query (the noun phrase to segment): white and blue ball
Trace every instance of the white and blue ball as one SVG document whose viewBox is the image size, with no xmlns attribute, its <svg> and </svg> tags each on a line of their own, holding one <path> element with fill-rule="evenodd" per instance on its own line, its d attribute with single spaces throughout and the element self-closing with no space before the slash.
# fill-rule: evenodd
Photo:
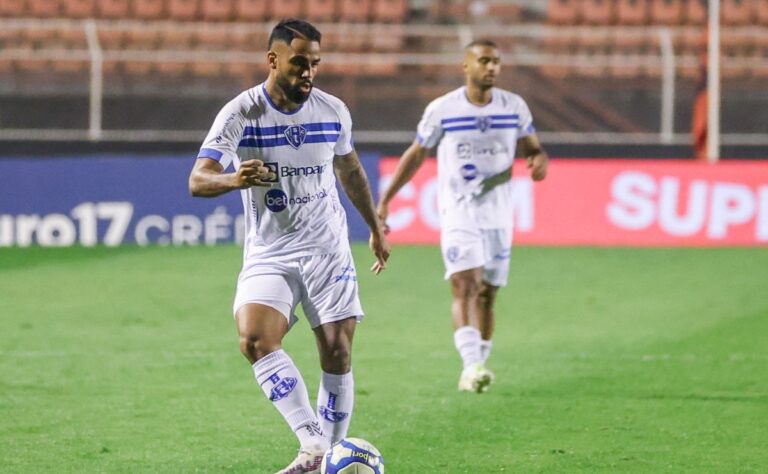
<svg viewBox="0 0 768 474">
<path fill-rule="evenodd" d="M 345 438 L 331 446 L 324 456 L 321 467 L 321 474 L 384 474 L 384 460 L 379 451 L 370 443 L 362 439 L 356 438 Z"/>
</svg>

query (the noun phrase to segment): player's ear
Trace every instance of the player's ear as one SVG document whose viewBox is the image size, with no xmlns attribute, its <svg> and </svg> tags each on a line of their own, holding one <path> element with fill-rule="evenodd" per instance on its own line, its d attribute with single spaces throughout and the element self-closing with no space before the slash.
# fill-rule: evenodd
<svg viewBox="0 0 768 474">
<path fill-rule="evenodd" d="M 269 51 L 267 54 L 268 64 L 270 69 L 277 69 L 278 64 L 277 63 L 277 54 L 273 51 Z"/>
</svg>

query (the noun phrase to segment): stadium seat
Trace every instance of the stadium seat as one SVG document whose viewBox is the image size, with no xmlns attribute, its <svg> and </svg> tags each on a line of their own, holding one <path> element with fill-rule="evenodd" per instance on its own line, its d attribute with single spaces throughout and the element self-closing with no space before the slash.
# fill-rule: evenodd
<svg viewBox="0 0 768 474">
<path fill-rule="evenodd" d="M 194 35 L 191 31 L 183 30 L 169 30 L 161 33 L 159 44 L 159 50 L 166 51 L 187 51 L 193 48 Z M 157 69 L 160 74 L 168 76 L 181 75 L 188 71 L 188 64 L 182 61 L 169 61 L 163 62 L 157 64 Z"/>
<path fill-rule="evenodd" d="M 468 4 L 464 2 L 458 2 L 453 5 L 462 9 L 453 12 L 459 20 L 466 21 L 467 17 L 467 12 L 476 18 L 486 22 L 487 17 L 493 18 L 495 23 L 508 24 L 513 24 L 519 22 L 522 16 L 522 7 L 516 2 L 508 0 L 489 0 L 485 2 L 485 11 L 481 13 L 476 13 L 471 4 L 481 5 L 477 2 L 472 2 Z M 610 0 L 594 0 L 607 2 Z"/>
<path fill-rule="evenodd" d="M 44 18 L 50 18 L 59 17 L 61 14 L 61 6 L 59 0 L 29 0 L 29 12 L 33 17 Z"/>
<path fill-rule="evenodd" d="M 64 16 L 71 18 L 87 18 L 94 17 L 96 12 L 95 4 L 96 0 L 64 0 L 63 4 L 64 10 Z"/>
<path fill-rule="evenodd" d="M 756 12 L 752 9 L 754 2 L 751 0 L 722 0 L 721 11 L 721 19 L 724 25 L 745 25 L 751 23 L 752 20 Z"/>
<path fill-rule="evenodd" d="M 576 38 L 569 35 L 558 34 L 555 30 L 553 33 L 544 37 L 543 49 L 546 54 L 552 57 L 553 61 L 548 64 L 541 65 L 539 69 L 544 75 L 555 78 L 562 78 L 568 76 L 573 72 L 573 68 L 569 65 L 556 63 L 559 59 L 572 58 L 575 53 L 576 47 Z"/>
<path fill-rule="evenodd" d="M 686 0 L 685 23 L 692 25 L 701 25 L 706 23 L 707 13 L 706 4 L 706 0 Z"/>
<path fill-rule="evenodd" d="M 407 0 L 373 0 L 373 21 L 383 23 L 403 23 L 408 13 L 408 4 Z"/>
<path fill-rule="evenodd" d="M 107 19 L 119 19 L 128 18 L 130 11 L 130 0 L 97 0 L 97 11 L 99 17 Z"/>
<path fill-rule="evenodd" d="M 648 23 L 649 19 L 649 5 L 647 0 L 617 0 L 617 20 L 619 25 L 644 25 Z"/>
<path fill-rule="evenodd" d="M 303 16 L 304 12 L 304 5 L 302 0 L 270 0 L 270 7 L 273 19 L 278 20 L 286 18 L 298 18 Z"/>
<path fill-rule="evenodd" d="M 182 21 L 191 21 L 197 19 L 199 12 L 199 0 L 168 0 L 168 16 L 172 19 Z"/>
<path fill-rule="evenodd" d="M 725 77 L 745 77 L 749 75 L 750 70 L 746 59 L 750 57 L 755 46 L 752 35 L 736 29 L 723 28 L 721 39 L 721 47 L 723 62 L 722 75 Z"/>
<path fill-rule="evenodd" d="M 657 25 L 675 25 L 682 24 L 684 20 L 683 13 L 684 4 L 682 0 L 652 0 L 651 5 L 651 23 Z"/>
<path fill-rule="evenodd" d="M 607 55 L 611 39 L 607 30 L 593 29 L 594 30 L 584 32 L 578 39 L 578 48 L 575 57 L 579 60 L 575 70 L 576 73 L 583 76 L 600 77 L 604 75 L 607 68 L 602 65 L 596 65 L 593 60 L 597 56 L 603 56 Z"/>
<path fill-rule="evenodd" d="M 611 40 L 613 61 L 609 68 L 610 73 L 613 77 L 624 78 L 640 77 L 644 70 L 641 64 L 633 60 L 634 57 L 641 56 L 645 53 L 646 45 L 646 41 L 644 35 L 640 34 L 626 34 L 618 30 Z"/>
<path fill-rule="evenodd" d="M 130 30 L 126 35 L 125 49 L 134 51 L 157 50 L 158 35 L 154 30 L 142 29 Z M 125 62 L 124 67 L 125 71 L 129 74 L 136 75 L 146 74 L 154 70 L 154 63 L 147 61 L 129 61 Z"/>
<path fill-rule="evenodd" d="M 269 4 L 268 0 L 235 0 L 235 16 L 237 21 L 251 22 L 249 21 L 258 22 L 267 20 L 268 16 L 268 6 Z"/>
<path fill-rule="evenodd" d="M 761 25 L 768 26 L 768 0 L 756 0 L 755 7 L 757 22 Z"/>
<path fill-rule="evenodd" d="M 26 15 L 26 0 L 0 0 L 0 16 L 5 17 L 21 17 Z"/>
<path fill-rule="evenodd" d="M 330 22 L 334 20 L 337 12 L 336 0 L 307 0 L 306 5 L 306 15 L 310 21 L 319 22 Z"/>
<path fill-rule="evenodd" d="M 614 19 L 613 8 L 613 2 L 608 0 L 582 0 L 581 5 L 581 17 L 584 23 L 591 25 L 607 25 L 613 23 Z"/>
<path fill-rule="evenodd" d="M 227 21 L 232 18 L 234 10 L 234 5 L 232 0 L 202 0 L 202 16 L 205 21 Z"/>
<path fill-rule="evenodd" d="M 340 17 L 340 21 L 351 23 L 364 23 L 368 21 L 370 17 L 371 7 L 371 0 L 339 0 Z"/>
<path fill-rule="evenodd" d="M 215 51 L 219 52 L 229 50 L 229 44 L 228 36 L 222 31 L 209 28 L 203 28 L 196 32 L 197 42 L 196 51 Z M 191 63 L 191 68 L 194 74 L 205 76 L 213 76 L 218 74 L 222 71 L 224 64 L 220 61 L 205 59 L 201 59 Z"/>
<path fill-rule="evenodd" d="M 563 25 L 574 25 L 579 22 L 580 6 L 579 0 L 550 0 L 547 2 L 546 17 L 548 22 L 552 24 Z"/>
<path fill-rule="evenodd" d="M 154 20 L 163 18 L 165 14 L 165 5 L 163 0 L 132 0 L 133 3 L 132 8 L 134 17 L 141 19 Z"/>
</svg>

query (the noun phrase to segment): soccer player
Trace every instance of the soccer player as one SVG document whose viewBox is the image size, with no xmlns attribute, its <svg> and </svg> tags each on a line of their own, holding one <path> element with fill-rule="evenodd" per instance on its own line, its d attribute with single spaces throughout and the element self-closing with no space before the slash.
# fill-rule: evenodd
<svg viewBox="0 0 768 474">
<path fill-rule="evenodd" d="M 390 185 L 383 195 L 378 208 L 380 219 L 386 221 L 389 203 L 401 188 L 411 179 L 431 149 L 437 145 L 438 173 L 438 199 L 441 222 L 441 250 L 452 292 L 452 313 L 455 345 L 464 363 L 458 386 L 459 390 L 481 393 L 487 390 L 495 375 L 484 366 L 491 350 L 491 341 L 495 322 L 494 303 L 498 289 L 507 283 L 512 237 L 512 194 L 511 175 L 516 146 L 520 146 L 534 180 L 543 180 L 547 174 L 548 157 L 537 138 L 528 106 L 520 96 L 494 86 L 500 71 L 501 60 L 497 44 L 487 40 L 477 40 L 466 46 L 463 65 L 466 85 L 436 99 L 428 105 L 419 124 L 416 139 L 402 155 Z"/>
<path fill-rule="evenodd" d="M 279 22 L 271 32 L 267 56 L 269 75 L 265 82 L 242 93 L 222 108 L 204 142 L 188 181 L 193 196 L 211 197 L 240 189 L 246 217 L 243 267 L 239 275 L 233 309 L 240 340 L 240 350 L 252 365 L 257 383 L 297 436 L 300 446 L 298 457 L 279 473 L 319 473 L 322 457 L 330 444 L 346 436 L 354 403 L 354 385 L 351 367 L 351 349 L 356 322 L 363 317 L 354 265 L 347 236 L 346 217 L 336 190 L 336 177 L 370 228 L 370 247 L 377 259 L 371 270 L 377 274 L 384 269 L 390 250 L 372 200 L 367 178 L 353 147 L 350 115 L 343 101 L 313 87 L 320 60 L 321 33 L 306 21 L 291 19 Z M 297 319 L 294 312 L 300 302 L 314 332 L 322 371 L 316 411 L 312 409 L 302 375 L 281 346 L 283 338 Z M 235 172 L 224 172 L 231 163 Z"/>
</svg>

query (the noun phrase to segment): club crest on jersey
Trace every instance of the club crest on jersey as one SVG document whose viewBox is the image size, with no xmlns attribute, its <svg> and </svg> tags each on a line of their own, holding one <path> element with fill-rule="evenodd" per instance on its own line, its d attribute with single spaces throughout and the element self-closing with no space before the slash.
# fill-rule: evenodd
<svg viewBox="0 0 768 474">
<path fill-rule="evenodd" d="M 306 129 L 300 125 L 292 125 L 285 129 L 284 134 L 288 142 L 293 148 L 297 149 L 304 143 L 307 133 Z"/>
<path fill-rule="evenodd" d="M 476 118 L 476 126 L 479 131 L 484 132 L 490 128 L 491 128 L 492 122 L 492 118 L 488 116 L 482 116 Z"/>
<path fill-rule="evenodd" d="M 271 390 L 269 398 L 271 402 L 275 402 L 282 399 L 292 392 L 297 384 L 297 378 L 289 377 L 280 378 L 279 373 L 275 373 L 268 378 L 274 385 Z"/>
</svg>

